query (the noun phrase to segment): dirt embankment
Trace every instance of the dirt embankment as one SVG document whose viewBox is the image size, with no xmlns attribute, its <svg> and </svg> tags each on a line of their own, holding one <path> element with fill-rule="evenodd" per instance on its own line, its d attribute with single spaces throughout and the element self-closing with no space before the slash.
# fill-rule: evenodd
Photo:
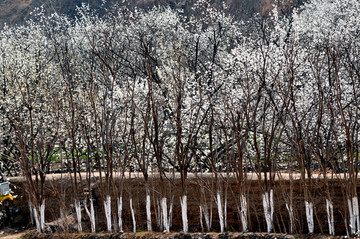
<svg viewBox="0 0 360 239">
<path fill-rule="evenodd" d="M 326 200 L 327 192 L 330 192 L 333 203 L 335 229 L 336 235 L 346 235 L 348 226 L 346 224 L 349 220 L 346 192 L 347 183 L 341 175 L 326 180 L 317 175 L 307 181 L 307 186 L 310 190 L 310 198 L 314 205 L 314 215 L 315 233 L 328 234 L 328 224 L 326 206 Z M 288 176 L 284 174 L 277 177 L 271 186 L 274 191 L 274 216 L 273 227 L 274 233 L 287 234 L 290 230 L 289 216 L 286 206 L 286 200 L 292 192 L 295 219 L 295 234 L 307 234 L 308 230 L 305 212 L 304 193 L 304 183 L 297 174 Z M 219 231 L 220 227 L 215 200 L 215 178 L 210 174 L 201 175 L 189 175 L 187 182 L 189 232 L 200 232 L 205 229 L 201 227 L 199 206 L 202 201 L 206 200 L 212 212 L 212 231 Z M 66 215 L 74 216 L 74 210 L 73 206 L 74 196 L 71 182 L 68 177 L 61 177 L 57 175 L 49 175 L 46 185 L 46 222 L 52 222 L 60 217 L 60 205 L 64 205 Z M 174 205 L 171 231 L 182 231 L 181 207 L 179 199 L 182 192 L 179 177 L 161 184 L 158 178 L 155 174 L 149 181 L 152 204 L 152 222 L 154 231 L 159 231 L 156 220 L 159 216 L 158 206 L 162 196 L 168 197 L 169 201 L 173 198 Z M 145 181 L 139 176 L 125 179 L 123 186 L 123 217 L 124 231 L 132 231 L 132 219 L 129 204 L 129 198 L 132 197 L 136 217 L 137 231 L 146 231 L 145 189 Z M 266 224 L 264 214 L 262 194 L 266 188 L 263 181 L 259 181 L 256 174 L 249 175 L 246 185 L 246 193 L 248 197 L 249 223 L 249 230 L 253 232 L 266 232 Z M 240 203 L 239 185 L 235 177 L 221 177 L 222 195 L 227 198 L 227 231 L 241 231 L 241 225 L 239 213 Z M 15 218 L 15 225 L 19 224 L 27 228 L 31 227 L 28 205 L 26 197 L 26 188 L 21 178 L 15 178 L 10 180 L 16 187 L 15 192 L 18 196 L 15 200 L 16 206 L 20 209 L 21 219 Z M 106 224 L 103 201 L 105 197 L 103 186 L 99 183 L 98 178 L 94 174 L 91 195 L 95 199 L 94 203 L 96 215 L 96 227 L 99 232 L 106 230 Z M 90 232 L 89 220 L 84 210 L 82 221 L 84 231 Z M 117 213 L 116 196 L 115 192 L 112 196 L 112 207 L 114 219 Z M 83 198 L 87 197 L 83 195 L 87 184 L 84 176 L 84 184 L 79 186 L 80 194 Z M 115 177 L 113 186 L 114 192 L 118 191 L 120 185 Z M 76 231 L 75 219 L 69 226 L 69 231 Z M 160 196 L 159 185 L 165 189 L 165 194 Z M 359 182 L 357 188 L 359 193 L 360 186 Z"/>
</svg>

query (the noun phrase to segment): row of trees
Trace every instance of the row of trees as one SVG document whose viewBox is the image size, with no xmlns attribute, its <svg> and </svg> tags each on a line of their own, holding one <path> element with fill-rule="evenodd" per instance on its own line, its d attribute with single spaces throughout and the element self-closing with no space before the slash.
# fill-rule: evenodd
<svg viewBox="0 0 360 239">
<path fill-rule="evenodd" d="M 117 230 L 122 231 L 122 202 L 126 172 L 138 171 L 142 173 L 146 189 L 147 230 L 152 231 L 149 173 L 156 172 L 161 183 L 156 195 L 160 198 L 158 226 L 161 230 L 170 231 L 174 198 L 167 182 L 175 178 L 165 173 L 179 172 L 182 195 L 180 199 L 182 211 L 183 231 L 188 232 L 187 203 L 187 178 L 189 172 L 214 173 L 213 197 L 217 207 L 221 231 L 227 230 L 227 187 L 223 177 L 236 177 L 239 187 L 239 213 L 243 231 L 248 231 L 248 188 L 247 175 L 250 170 L 255 172 L 262 187 L 264 211 L 268 232 L 273 230 L 274 197 L 273 193 L 275 176 L 284 165 L 290 170 L 300 170 L 305 194 L 304 200 L 309 232 L 314 231 L 311 175 L 315 167 L 320 170 L 328 183 L 327 170 L 343 174 L 348 204 L 347 216 L 352 234 L 359 232 L 360 228 L 356 185 L 359 162 L 359 81 L 360 77 L 359 52 L 359 20 L 360 4 L 356 0 L 340 1 L 310 1 L 289 15 L 278 14 L 282 11 L 275 5 L 271 17 L 263 18 L 256 16 L 247 22 L 240 22 L 219 10 L 208 7 L 208 2 L 203 0 L 194 5 L 203 13 L 198 16 L 184 17 L 181 12 L 165 8 L 155 8 L 146 12 L 139 10 L 130 11 L 124 7 L 115 10 L 100 18 L 86 6 L 78 9 L 79 17 L 74 21 L 56 14 L 46 18 L 41 11 L 23 26 L 4 28 L 0 33 L 1 161 L 18 161 L 26 178 L 30 208 L 39 231 L 44 229 L 45 206 L 44 185 L 47 171 L 57 162 L 65 165 L 72 181 L 73 199 L 81 232 L 81 206 L 85 209 L 90 218 L 92 231 L 96 231 L 93 199 L 90 194 L 81 205 L 80 200 L 84 195 L 83 184 L 91 191 L 93 179 L 92 172 L 99 171 L 98 181 L 104 192 L 103 204 L 109 231 L 114 230 L 112 204 L 117 206 Z M 334 227 L 331 185 L 327 183 L 327 206 L 330 234 L 335 234 Z M 293 193 L 291 189 L 286 195 L 286 205 L 291 223 L 289 231 L 294 230 Z M 205 196 L 199 207 L 209 230 L 211 229 L 211 213 Z M 135 232 L 136 224 L 130 189 L 130 204 Z M 85 179 L 79 172 L 83 170 L 87 172 Z"/>
</svg>

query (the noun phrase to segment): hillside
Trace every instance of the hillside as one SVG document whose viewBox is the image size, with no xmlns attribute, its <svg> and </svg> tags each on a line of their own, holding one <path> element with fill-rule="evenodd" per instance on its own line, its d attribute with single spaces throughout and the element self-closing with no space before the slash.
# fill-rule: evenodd
<svg viewBox="0 0 360 239">
<path fill-rule="evenodd" d="M 5 23 L 10 26 L 17 24 L 22 24 L 27 19 L 31 18 L 31 12 L 35 9 L 42 6 L 48 14 L 56 11 L 57 13 L 72 16 L 76 15 L 76 7 L 84 3 L 88 4 L 93 8 L 98 9 L 102 15 L 103 13 L 101 5 L 103 5 L 105 9 L 113 8 L 114 3 L 121 4 L 125 1 L 109 0 L 105 2 L 102 0 L 22 0 L 2 0 L 0 3 L 0 28 L 2 28 Z M 272 8 L 272 6 L 276 0 L 228 0 L 224 1 L 220 0 L 212 0 L 212 5 L 216 7 L 222 7 L 222 3 L 224 2 L 230 7 L 226 10 L 237 17 L 245 19 L 254 14 L 255 13 L 259 13 L 266 16 Z M 173 8 L 182 8 L 187 15 L 192 12 L 191 8 L 195 1 L 193 0 L 134 0 L 128 2 L 129 7 L 150 8 L 155 5 L 160 5 L 169 6 Z M 290 0 L 280 4 L 285 11 L 289 11 L 292 7 L 301 3 L 301 0 Z"/>
</svg>

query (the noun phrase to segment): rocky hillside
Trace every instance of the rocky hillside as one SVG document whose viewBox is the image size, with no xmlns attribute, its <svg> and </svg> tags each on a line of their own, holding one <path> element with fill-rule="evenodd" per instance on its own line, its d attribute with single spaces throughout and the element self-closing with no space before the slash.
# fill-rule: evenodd
<svg viewBox="0 0 360 239">
<path fill-rule="evenodd" d="M 99 10 L 102 15 L 101 9 L 112 8 L 114 3 L 123 4 L 124 1 L 112 0 L 102 1 L 104 0 L 0 0 L 0 28 L 2 28 L 5 23 L 10 26 L 17 24 L 22 24 L 27 19 L 31 18 L 31 12 L 36 8 L 42 6 L 48 14 L 55 11 L 58 13 L 74 16 L 76 14 L 75 7 L 87 2 L 92 7 Z M 240 18 L 247 18 L 255 13 L 259 13 L 263 15 L 267 15 L 271 9 L 275 1 L 280 3 L 284 11 L 289 11 L 293 6 L 301 4 L 302 0 L 234 0 L 211 0 L 213 6 L 221 8 L 224 1 L 229 7 L 227 11 Z M 128 3 L 132 7 L 136 6 L 142 8 L 149 8 L 155 5 L 165 5 L 175 8 L 182 8 L 187 15 L 192 12 L 191 8 L 196 0 L 133 0 Z"/>
</svg>

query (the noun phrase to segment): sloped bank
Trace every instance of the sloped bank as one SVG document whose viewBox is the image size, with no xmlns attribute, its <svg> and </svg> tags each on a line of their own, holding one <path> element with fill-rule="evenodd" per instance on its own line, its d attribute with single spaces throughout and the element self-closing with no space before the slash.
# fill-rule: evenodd
<svg viewBox="0 0 360 239">
<path fill-rule="evenodd" d="M 284 197 L 291 187 L 293 191 L 294 211 L 296 218 L 296 234 L 308 234 L 305 211 L 303 185 L 300 179 L 294 179 L 291 183 L 286 180 L 274 180 L 274 232 L 289 234 L 289 218 Z M 49 180 L 46 185 L 46 199 L 45 222 L 48 224 L 60 218 L 59 209 L 60 202 L 65 201 L 67 211 L 69 216 L 74 216 L 73 197 L 71 191 L 71 182 L 67 179 Z M 249 230 L 255 232 L 266 231 L 262 194 L 263 186 L 260 181 L 248 179 L 249 213 Z M 347 205 L 344 180 L 340 179 L 330 180 L 332 196 L 334 215 L 335 231 L 337 235 L 347 235 L 346 227 L 348 222 Z M 328 234 L 325 187 L 324 181 L 319 177 L 312 179 L 312 198 L 314 205 L 315 233 L 321 233 Z M 132 191 L 134 209 L 136 213 L 137 231 L 146 231 L 145 190 L 145 186 L 142 178 L 134 178 L 126 181 L 127 189 Z M 239 218 L 239 194 L 238 185 L 235 178 L 229 178 L 224 183 L 228 184 L 227 220 L 228 226 L 226 231 L 241 231 L 241 222 Z M 188 185 L 188 204 L 189 226 L 190 232 L 200 232 L 204 229 L 200 223 L 199 207 L 200 203 L 200 187 L 196 178 L 189 178 Z M 102 189 L 98 184 L 93 183 L 93 198 L 95 198 L 96 232 L 106 231 L 106 219 L 104 213 Z M 179 199 L 181 194 L 180 180 L 176 179 L 172 184 L 169 183 L 168 189 L 174 196 L 174 212 L 171 231 L 182 231 L 181 211 Z M 25 191 L 21 181 L 16 181 L 18 198 L 14 201 L 21 209 L 21 219 L 18 224 L 31 226 L 28 206 Z M 122 218 L 125 232 L 132 231 L 132 224 L 131 213 L 129 209 L 129 199 L 125 190 L 123 203 L 124 207 Z M 213 196 L 209 191 L 207 200 L 212 204 L 213 210 L 211 231 L 219 232 L 219 218 Z M 82 221 L 84 232 L 91 232 L 87 215 L 83 212 Z M 157 226 L 155 217 L 156 203 L 152 203 L 153 231 L 160 231 Z M 157 178 L 152 178 L 151 182 L 152 194 L 156 196 L 156 188 L 159 183 Z M 67 231 L 76 232 L 76 222 L 71 222 Z M 213 177 L 201 178 L 211 187 L 213 181 Z M 116 205 L 113 201 L 113 209 L 116 210 Z M 241 235 L 254 235 L 250 233 Z M 166 235 L 160 232 L 160 236 Z M 357 188 L 359 193 L 359 182 Z M 82 234 L 74 234 L 78 236 Z"/>
</svg>

